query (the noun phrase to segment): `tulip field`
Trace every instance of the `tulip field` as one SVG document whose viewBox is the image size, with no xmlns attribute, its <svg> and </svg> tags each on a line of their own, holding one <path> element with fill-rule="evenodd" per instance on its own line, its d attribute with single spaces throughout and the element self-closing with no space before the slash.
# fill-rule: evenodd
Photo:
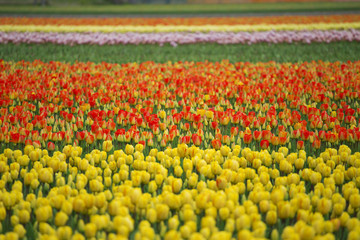
<svg viewBox="0 0 360 240">
<path fill-rule="evenodd" d="M 350 239 L 360 239 L 360 61 L 247 62 L 217 61 L 169 61 L 157 62 L 153 61 L 121 63 L 80 61 L 13 61 L 0 55 L 0 239 L 157 239 L 223 239 Z M 27 47 L 60 45 L 69 50 L 78 45 L 125 48 L 129 45 L 170 45 L 174 49 L 179 45 L 214 44 L 225 46 L 235 44 L 255 45 L 259 43 L 299 45 L 303 44 L 356 43 L 360 42 L 360 14 L 308 16 L 167 18 L 72 18 L 0 17 L 0 48 L 23 46 Z"/>
</svg>

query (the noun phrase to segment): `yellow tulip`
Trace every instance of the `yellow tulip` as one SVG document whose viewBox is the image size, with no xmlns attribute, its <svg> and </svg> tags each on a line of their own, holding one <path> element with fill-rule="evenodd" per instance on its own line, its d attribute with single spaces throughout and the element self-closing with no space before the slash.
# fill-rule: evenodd
<svg viewBox="0 0 360 240">
<path fill-rule="evenodd" d="M 19 217 L 15 215 L 12 215 L 10 218 L 11 225 L 14 226 L 18 224 L 19 224 Z"/>
<path fill-rule="evenodd" d="M 29 156 L 31 160 L 32 161 L 34 162 L 40 160 L 41 154 L 39 150 L 40 149 L 36 149 L 32 151 L 29 153 Z"/>
<path fill-rule="evenodd" d="M 151 208 L 147 210 L 146 217 L 149 222 L 153 224 L 154 223 L 156 222 L 157 218 L 157 213 L 155 209 Z"/>
<path fill-rule="evenodd" d="M 172 183 L 172 191 L 175 193 L 179 193 L 182 187 L 183 183 L 181 178 L 176 178 Z"/>
<path fill-rule="evenodd" d="M 20 210 L 19 215 L 19 219 L 20 223 L 25 224 L 28 222 L 29 222 L 30 218 L 30 214 L 27 210 L 23 209 L 24 210 Z M 1 220 L 1 216 L 0 218 Z"/>
<path fill-rule="evenodd" d="M 355 209 L 360 208 L 360 194 L 358 193 L 356 194 L 352 194 L 349 199 L 350 205 Z"/>
<path fill-rule="evenodd" d="M 15 232 L 8 232 L 5 234 L 5 238 L 3 239 L 10 240 L 17 240 L 19 239 L 19 235 Z"/>
<path fill-rule="evenodd" d="M 66 223 L 68 220 L 68 215 L 65 213 L 61 211 L 59 212 L 55 215 L 55 221 L 54 221 L 56 226 L 62 226 L 66 225 Z"/>
<path fill-rule="evenodd" d="M 270 238 L 272 240 L 279 240 L 279 234 L 277 229 L 273 229 L 275 230 L 272 230 Z"/>
<path fill-rule="evenodd" d="M 332 204 L 331 200 L 324 198 L 320 199 L 317 203 L 317 209 L 320 213 L 324 215 L 328 214 L 331 210 L 332 206 Z"/>
<path fill-rule="evenodd" d="M 248 229 L 244 229 L 240 231 L 238 231 L 238 239 L 252 239 L 253 237 L 251 233 Z"/>
<path fill-rule="evenodd" d="M 309 226 L 303 226 L 300 230 L 299 234 L 302 240 L 303 239 L 310 240 L 314 239 L 315 235 L 315 229 L 314 231 L 313 227 Z"/>
<path fill-rule="evenodd" d="M 103 147 L 103 151 L 108 152 L 112 150 L 113 146 L 112 141 L 108 140 L 106 141 L 104 141 L 102 147 Z"/>
<path fill-rule="evenodd" d="M 235 224 L 236 224 L 236 229 L 239 231 L 245 229 L 250 229 L 251 224 L 251 220 L 249 216 L 247 214 L 243 214 L 245 215 L 241 215 L 238 219 L 237 217 Z"/>
<path fill-rule="evenodd" d="M 144 145 L 142 144 L 137 144 L 135 147 L 135 151 L 139 152 L 143 152 L 144 148 Z"/>
<path fill-rule="evenodd" d="M 86 209 L 86 204 L 84 200 L 80 198 L 75 198 L 72 205 L 72 209 L 76 212 L 81 213 L 85 213 Z M 66 212 L 65 210 L 64 212 Z"/>
<path fill-rule="evenodd" d="M 274 189 L 271 193 L 271 200 L 275 205 L 279 202 L 283 201 L 284 199 L 284 195 L 283 191 L 278 188 L 276 189 Z"/>
<path fill-rule="evenodd" d="M 228 208 L 226 207 L 221 208 L 219 210 L 219 214 L 220 218 L 224 221 L 230 216 L 230 212 Z"/>
<path fill-rule="evenodd" d="M 15 199 L 13 195 L 13 194 L 6 192 L 5 191 L 2 195 L 2 201 L 4 205 L 7 209 L 12 208 L 13 205 L 15 205 Z"/>
<path fill-rule="evenodd" d="M 134 147 L 131 145 L 127 144 L 125 147 L 125 153 L 128 155 L 132 155 L 134 152 Z"/>
<path fill-rule="evenodd" d="M 272 211 L 268 211 L 266 215 L 266 223 L 269 225 L 275 225 L 275 224 L 277 221 L 277 215 L 276 211 L 270 210 Z"/>
<path fill-rule="evenodd" d="M 285 201 L 278 203 L 278 212 L 279 218 L 284 219 L 289 218 L 291 213 L 291 204 L 289 202 Z"/>
<path fill-rule="evenodd" d="M 18 224 L 16 226 L 15 225 L 13 230 L 16 234 L 17 232 L 17 234 L 19 238 L 23 238 L 25 236 L 26 232 L 25 228 L 22 226 L 24 225 Z"/>
<path fill-rule="evenodd" d="M 270 206 L 270 202 L 267 200 L 262 200 L 261 202 L 260 200 L 259 206 L 260 212 L 265 213 L 269 211 Z"/>
<path fill-rule="evenodd" d="M 157 204 L 155 208 L 157 213 L 157 217 L 158 221 L 162 221 L 168 218 L 169 212 L 169 207 L 167 205 L 163 204 Z"/>
<path fill-rule="evenodd" d="M 218 210 L 219 209 L 226 206 L 226 194 L 225 196 L 224 192 L 219 192 L 214 196 L 213 201 L 214 208 L 215 206 Z"/>
<path fill-rule="evenodd" d="M 23 156 L 19 156 L 18 159 L 19 164 L 24 167 L 29 165 L 30 159 L 27 155 L 21 155 Z"/>
<path fill-rule="evenodd" d="M 62 211 L 68 215 L 68 216 L 72 213 L 73 207 L 73 206 L 70 202 L 66 201 L 64 201 L 61 207 L 61 211 Z"/>
<path fill-rule="evenodd" d="M 65 239 L 63 240 L 70 239 L 72 235 L 72 231 L 71 227 L 67 226 L 62 226 L 57 229 L 57 237 L 60 239 Z"/>
<path fill-rule="evenodd" d="M 50 168 L 44 168 L 40 170 L 39 175 L 39 180 L 42 182 L 47 183 L 49 184 L 53 182 L 53 170 Z"/>
<path fill-rule="evenodd" d="M 102 182 L 101 182 L 96 179 L 94 179 L 90 181 L 89 184 L 90 190 L 93 192 L 102 192 L 104 188 L 104 184 L 103 186 Z"/>
<path fill-rule="evenodd" d="M 134 220 L 129 216 L 116 216 L 113 221 L 115 227 L 116 226 L 125 226 L 130 232 L 134 230 Z"/>
<path fill-rule="evenodd" d="M 177 152 L 180 157 L 183 158 L 186 156 L 188 147 L 186 144 L 182 143 L 183 144 L 179 144 L 177 147 Z"/>
<path fill-rule="evenodd" d="M 75 233 L 71 238 L 71 240 L 85 240 L 84 236 L 83 235 L 79 233 Z"/>
<path fill-rule="evenodd" d="M 359 239 L 359 231 L 358 231 L 352 230 L 354 231 L 350 231 L 347 238 L 349 240 L 354 240 Z"/>
<path fill-rule="evenodd" d="M 97 230 L 97 226 L 93 223 L 87 223 L 84 228 L 84 232 L 86 237 L 89 238 L 95 237 Z"/>
<path fill-rule="evenodd" d="M 171 231 L 171 229 L 176 230 L 177 230 L 178 227 L 180 223 L 178 218 L 176 214 L 175 216 L 171 217 L 168 221 L 168 227 Z"/>
<path fill-rule="evenodd" d="M 35 212 L 36 218 L 38 222 L 45 222 L 49 220 L 52 216 L 52 209 L 48 204 L 47 206 L 43 206 L 38 208 Z"/>
<path fill-rule="evenodd" d="M 349 221 L 350 217 L 348 213 L 347 212 L 343 212 L 340 217 L 340 222 L 342 227 L 346 226 L 348 221 Z"/>
<path fill-rule="evenodd" d="M 181 238 L 181 237 L 180 233 L 174 230 L 171 230 L 167 232 L 164 237 L 164 240 L 180 240 Z"/>
</svg>

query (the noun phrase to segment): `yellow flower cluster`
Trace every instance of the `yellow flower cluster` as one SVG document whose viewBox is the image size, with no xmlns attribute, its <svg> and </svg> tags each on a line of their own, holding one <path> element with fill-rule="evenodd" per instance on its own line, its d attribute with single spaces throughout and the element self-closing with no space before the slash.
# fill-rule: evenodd
<svg viewBox="0 0 360 240">
<path fill-rule="evenodd" d="M 244 31 L 248 32 L 261 31 L 269 31 L 273 30 L 277 31 L 286 30 L 335 30 L 360 29 L 360 22 L 355 22 L 347 23 L 341 22 L 343 23 L 321 23 L 299 24 L 269 24 L 247 25 L 202 25 L 198 26 L 194 25 L 166 25 L 144 26 L 127 25 L 115 26 L 111 26 L 81 25 L 82 26 L 70 25 L 0 25 L 0 31 L 7 32 L 13 31 L 20 32 L 123 32 L 177 32 L 221 32 L 225 31 L 232 32 L 240 32 Z"/>
<path fill-rule="evenodd" d="M 30 236 L 42 239 L 90 239 L 94 238 L 109 239 L 208 239 L 256 238 L 309 239 L 335 239 L 337 235 L 347 231 L 347 239 L 357 239 L 360 234 L 360 152 L 352 154 L 350 148 L 344 145 L 338 149 L 327 149 L 317 157 L 308 155 L 302 150 L 291 154 L 284 146 L 276 152 L 270 153 L 266 150 L 259 152 L 235 145 L 231 148 L 223 145 L 219 150 L 200 148 L 183 144 L 174 149 L 167 148 L 164 152 L 152 148 L 149 153 L 144 154 L 142 145 L 127 145 L 124 150 L 116 150 L 109 154 L 107 150 L 112 148 L 111 142 L 106 142 L 103 147 L 105 151 L 95 150 L 81 158 L 82 148 L 69 145 L 49 156 L 47 151 L 28 145 L 23 151 L 7 149 L 0 155 L 0 222 L 0 232 L 5 232 L 0 239 L 14 239 Z M 37 232 L 36 236 L 28 231 Z"/>
</svg>

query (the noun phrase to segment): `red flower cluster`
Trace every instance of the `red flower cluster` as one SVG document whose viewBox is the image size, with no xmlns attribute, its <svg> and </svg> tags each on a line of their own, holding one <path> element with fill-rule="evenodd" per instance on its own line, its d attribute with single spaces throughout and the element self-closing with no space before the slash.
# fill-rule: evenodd
<svg viewBox="0 0 360 240">
<path fill-rule="evenodd" d="M 15 144 L 30 144 L 47 146 L 49 150 L 54 150 L 70 143 L 87 146 L 109 140 L 120 146 L 129 143 L 141 143 L 146 146 L 173 147 L 180 143 L 190 144 L 218 149 L 223 145 L 240 144 L 260 149 L 275 148 L 282 146 L 294 149 L 317 149 L 344 144 L 357 149 L 360 138 L 359 123 L 360 108 L 358 103 L 360 88 L 358 83 L 360 62 L 334 63 L 315 62 L 298 64 L 256 63 L 204 63 L 183 62 L 160 64 L 149 62 L 140 64 L 132 63 L 120 65 L 104 63 L 100 64 L 88 63 L 65 64 L 58 62 L 43 63 L 39 61 L 15 63 L 0 61 L 0 141 Z"/>
</svg>

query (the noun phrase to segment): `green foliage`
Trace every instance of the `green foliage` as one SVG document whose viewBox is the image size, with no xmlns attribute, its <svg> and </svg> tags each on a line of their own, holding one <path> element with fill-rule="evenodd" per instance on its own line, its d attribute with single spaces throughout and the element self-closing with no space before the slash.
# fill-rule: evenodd
<svg viewBox="0 0 360 240">
<path fill-rule="evenodd" d="M 316 60 L 331 61 L 353 61 L 360 60 L 360 44 L 357 42 L 337 42 L 333 43 L 293 44 L 270 44 L 236 45 L 202 44 L 182 45 L 175 47 L 168 45 L 163 46 L 151 45 L 120 45 L 112 46 L 84 45 L 70 46 L 47 44 L 37 45 L 33 45 L 22 44 L 18 45 L 10 44 L 4 44 L 0 45 L 0 58 L 6 60 L 22 61 L 20 60 L 31 61 L 38 59 L 44 61 L 61 61 L 70 62 L 81 61 L 85 62 L 90 61 L 98 63 L 104 61 L 114 63 L 139 62 L 152 61 L 158 62 L 177 61 L 221 61 L 226 58 L 231 62 L 247 61 L 250 62 L 265 62 L 269 61 L 286 62 L 299 62 Z"/>
</svg>

